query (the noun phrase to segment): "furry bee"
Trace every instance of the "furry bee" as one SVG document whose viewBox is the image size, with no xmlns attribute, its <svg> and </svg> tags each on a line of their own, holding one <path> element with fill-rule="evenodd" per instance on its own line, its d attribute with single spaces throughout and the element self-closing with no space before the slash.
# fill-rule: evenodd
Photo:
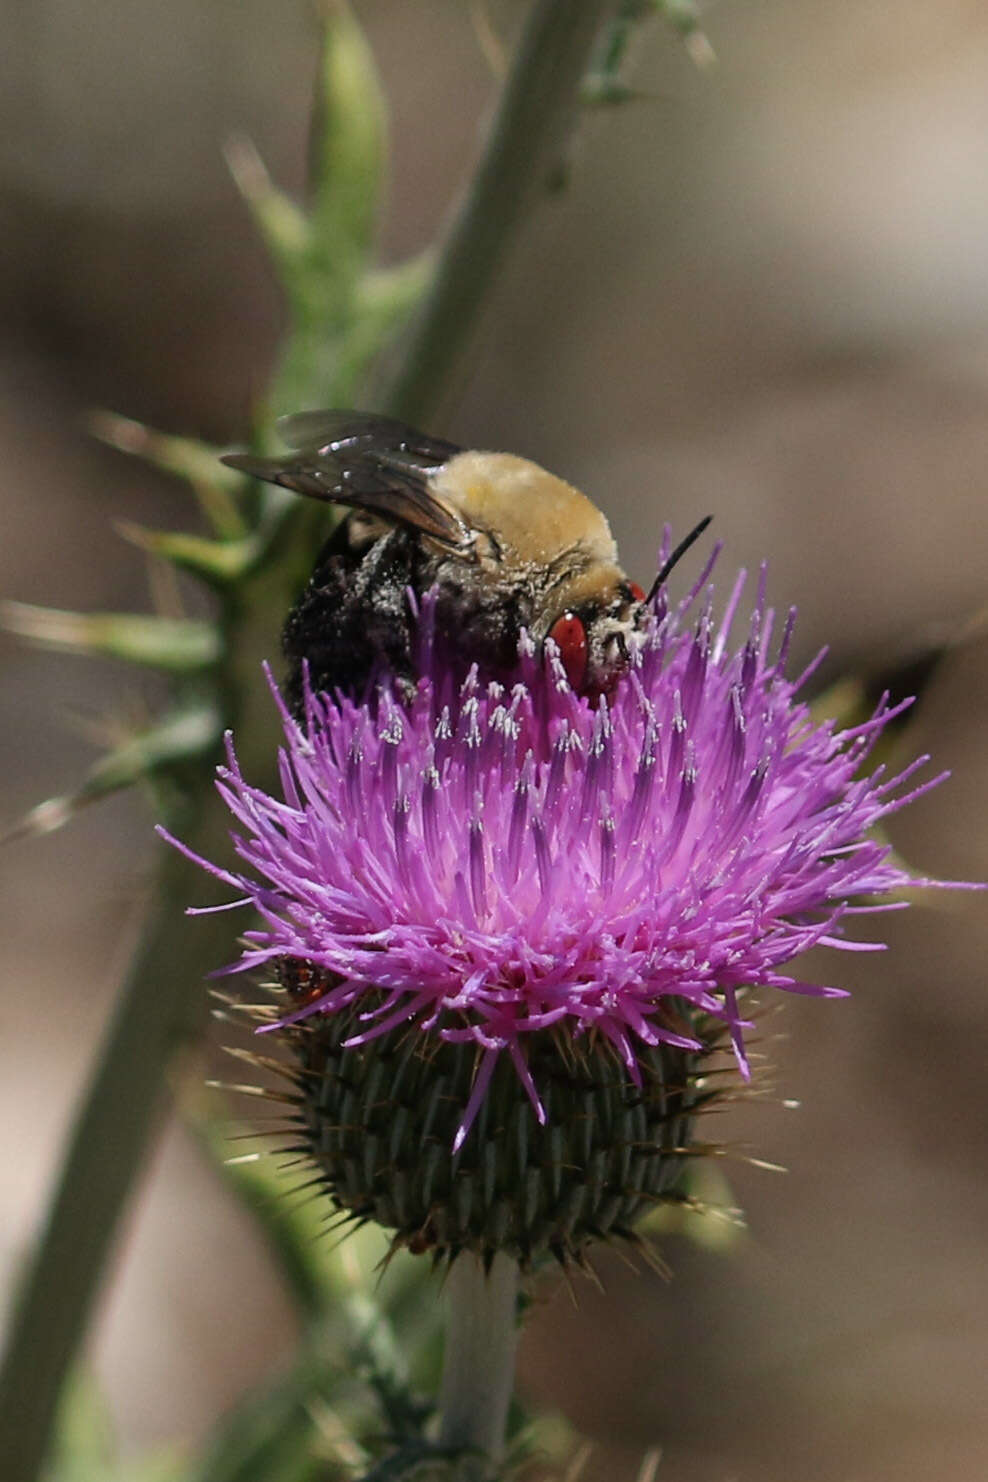
<svg viewBox="0 0 988 1482">
<path fill-rule="evenodd" d="M 605 516 L 576 488 L 526 459 L 506 453 L 468 451 L 383 416 L 348 411 L 308 412 L 282 419 L 278 430 L 294 452 L 278 459 L 229 454 L 223 462 L 250 475 L 350 510 L 319 553 L 312 576 L 284 625 L 283 646 L 290 665 L 287 699 L 297 712 L 302 704 L 302 663 L 307 660 L 312 687 L 360 697 L 381 670 L 414 680 L 412 619 L 407 594 L 437 589 L 436 631 L 445 648 L 464 670 L 474 662 L 486 677 L 506 678 L 516 662 L 519 633 L 524 627 L 538 644 L 552 637 L 574 690 L 591 696 L 608 691 L 627 663 L 631 639 L 643 620 L 648 598 L 623 572 Z"/>
</svg>

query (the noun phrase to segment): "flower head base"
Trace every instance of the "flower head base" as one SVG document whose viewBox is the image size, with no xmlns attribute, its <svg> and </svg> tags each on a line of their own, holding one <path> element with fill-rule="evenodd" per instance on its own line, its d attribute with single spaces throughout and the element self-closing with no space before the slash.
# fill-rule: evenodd
<svg viewBox="0 0 988 1482">
<path fill-rule="evenodd" d="M 815 722 L 784 669 L 793 615 L 773 648 L 773 617 L 760 590 L 745 642 L 732 651 L 728 635 L 744 589 L 742 573 L 718 622 L 709 600 L 686 626 L 710 567 L 687 600 L 671 613 L 660 605 L 614 694 L 592 705 L 572 692 L 551 643 L 542 654 L 523 641 L 515 685 L 484 683 L 475 672 L 456 687 L 435 655 L 429 599 L 419 615 L 421 681 L 407 696 L 383 682 L 366 705 L 309 692 L 302 725 L 282 708 L 286 745 L 279 759 L 283 798 L 270 797 L 242 778 L 232 745 L 218 785 L 240 827 L 234 841 L 245 870 L 223 874 L 261 916 L 232 972 L 278 964 L 292 1004 L 274 1025 L 299 1037 L 304 1059 L 341 1078 L 341 1057 L 359 1051 L 365 1067 L 405 1052 L 443 1068 L 442 1115 L 411 1134 L 417 1147 L 442 1129 L 458 1155 L 490 1092 L 502 1109 L 494 1119 L 504 1136 L 510 1085 L 517 1087 L 527 1118 L 552 1130 L 562 1077 L 581 1096 L 606 1063 L 621 1106 L 643 1105 L 676 1131 L 665 1143 L 670 1157 L 685 1150 L 688 1116 L 702 1098 L 702 1060 L 719 1037 L 729 1037 L 742 1075 L 748 1077 L 743 996 L 757 987 L 835 996 L 841 989 L 805 983 L 785 970 L 791 959 L 815 944 L 865 949 L 842 935 L 852 912 L 882 909 L 873 898 L 914 882 L 866 831 L 940 778 L 903 792 L 919 761 L 895 778 L 860 771 L 870 747 L 901 708 L 882 703 L 869 722 L 846 732 Z M 318 1152 L 339 1195 L 346 1157 Z M 472 1243 L 470 1220 L 457 1234 L 435 1238 L 443 1246 Z M 636 1134 L 656 1153 L 654 1118 Z M 599 1233 L 601 1193 L 594 1219 L 575 1236 Z M 334 1103 L 336 1135 L 349 1112 Z M 669 1177 L 645 1179 L 653 1194 Z M 360 1208 L 356 1187 L 343 1201 Z"/>
</svg>

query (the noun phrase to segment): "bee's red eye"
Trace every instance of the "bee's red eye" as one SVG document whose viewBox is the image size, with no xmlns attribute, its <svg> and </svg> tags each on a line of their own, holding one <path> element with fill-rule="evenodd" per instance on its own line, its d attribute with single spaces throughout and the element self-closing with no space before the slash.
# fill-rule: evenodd
<svg viewBox="0 0 988 1482">
<path fill-rule="evenodd" d="M 588 647 L 586 629 L 580 618 L 571 612 L 565 612 L 553 625 L 548 635 L 558 647 L 561 660 L 571 687 L 578 692 L 582 690 L 586 679 L 588 656 Z"/>
<path fill-rule="evenodd" d="M 629 582 L 629 586 L 632 597 L 636 602 L 643 603 L 646 599 L 646 595 L 644 590 L 637 582 Z"/>
</svg>

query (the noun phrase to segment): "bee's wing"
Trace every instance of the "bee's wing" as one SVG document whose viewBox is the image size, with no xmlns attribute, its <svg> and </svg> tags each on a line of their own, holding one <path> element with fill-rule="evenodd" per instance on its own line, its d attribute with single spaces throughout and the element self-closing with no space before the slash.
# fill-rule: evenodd
<svg viewBox="0 0 988 1482">
<path fill-rule="evenodd" d="M 251 475 L 310 497 L 365 510 L 393 523 L 407 525 L 457 550 L 470 544 L 470 532 L 455 512 L 433 494 L 429 480 L 437 465 L 420 464 L 410 455 L 354 446 L 344 441 L 339 447 L 301 451 L 279 459 L 237 454 L 224 455 L 221 462 Z"/>
<path fill-rule="evenodd" d="M 396 419 L 376 414 L 344 410 L 305 411 L 281 418 L 277 424 L 279 434 L 288 446 L 297 449 L 341 452 L 345 449 L 410 455 L 426 464 L 441 465 L 462 450 L 455 445 L 421 432 Z"/>
</svg>

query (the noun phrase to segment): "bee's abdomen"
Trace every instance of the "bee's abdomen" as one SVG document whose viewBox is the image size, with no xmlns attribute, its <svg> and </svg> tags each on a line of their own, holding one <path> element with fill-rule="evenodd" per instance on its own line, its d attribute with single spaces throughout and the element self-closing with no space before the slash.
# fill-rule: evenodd
<svg viewBox="0 0 988 1482">
<path fill-rule="evenodd" d="M 406 590 L 413 581 L 411 544 L 403 532 L 394 531 L 362 548 L 353 546 L 345 520 L 323 548 L 308 584 L 288 616 L 282 634 L 282 648 L 290 663 L 285 691 L 291 711 L 300 716 L 303 706 L 303 665 L 307 663 L 311 688 L 316 691 L 340 692 L 358 700 L 364 697 L 374 678 L 384 671 L 402 678 L 410 675 L 410 622 Z"/>
</svg>

